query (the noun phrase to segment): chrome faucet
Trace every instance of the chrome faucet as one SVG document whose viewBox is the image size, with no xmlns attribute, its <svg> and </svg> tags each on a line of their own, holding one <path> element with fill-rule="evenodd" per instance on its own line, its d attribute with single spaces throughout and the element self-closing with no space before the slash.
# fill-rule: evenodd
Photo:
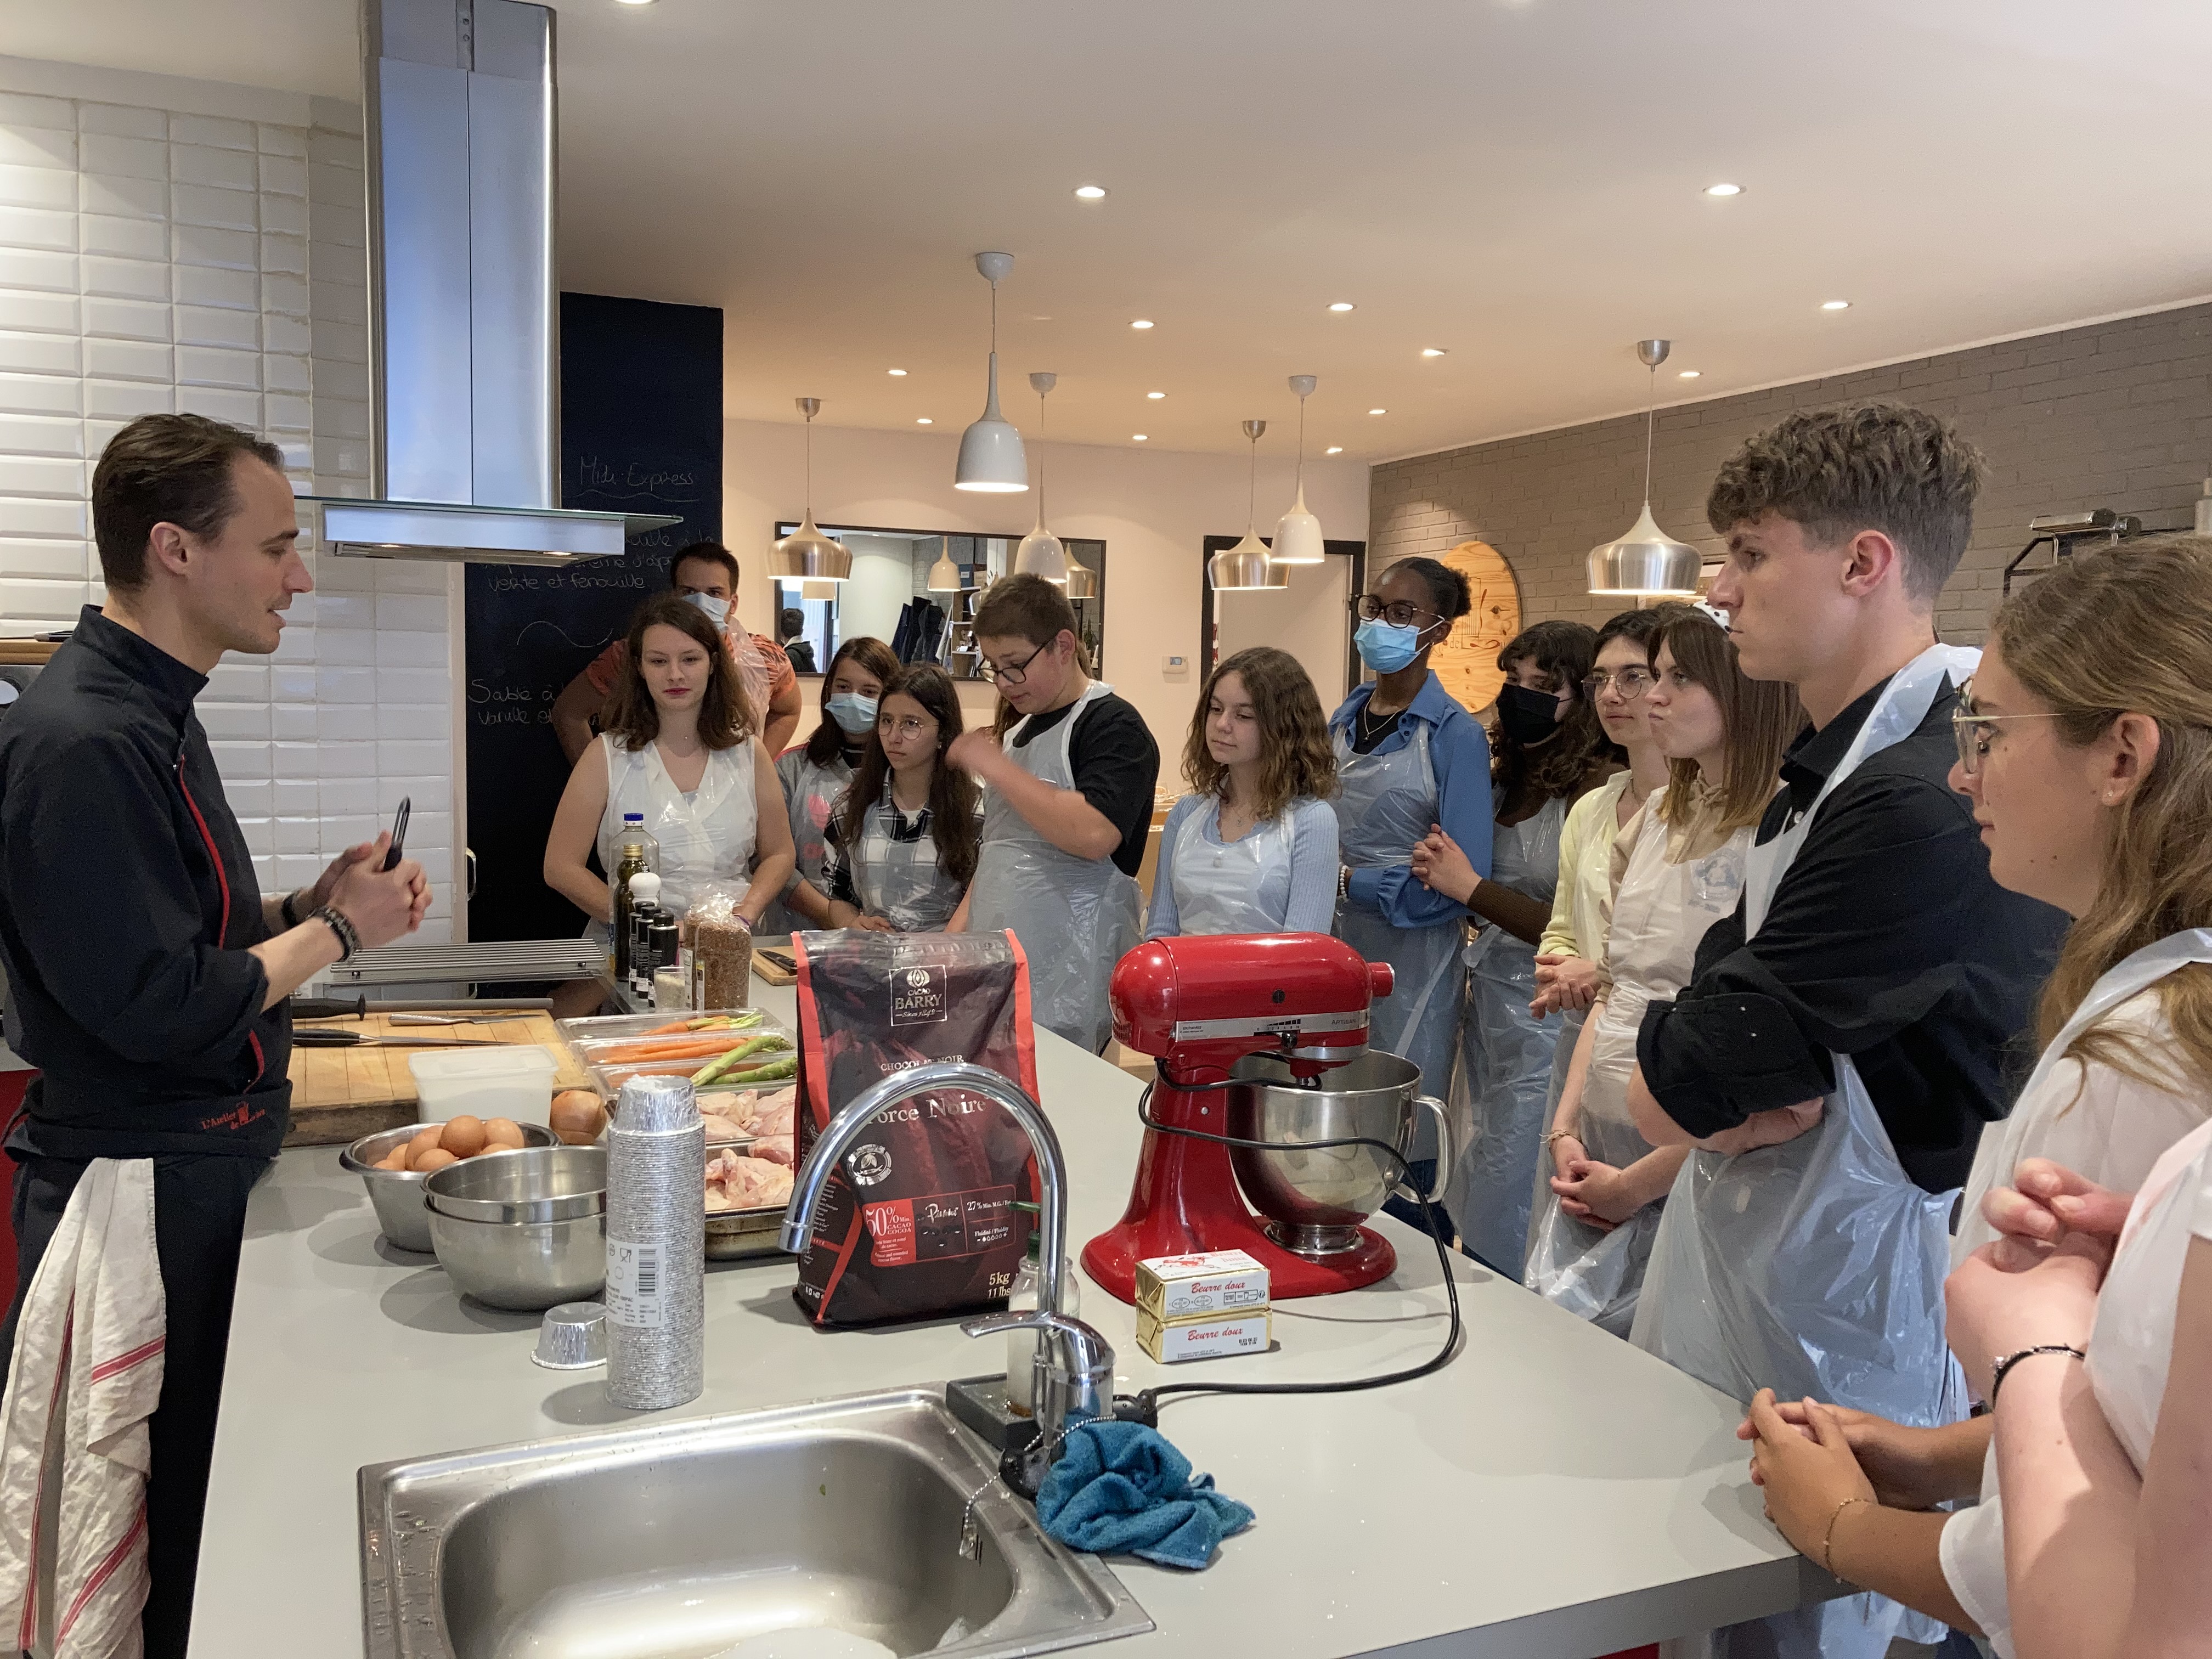
<svg viewBox="0 0 2212 1659">
<path fill-rule="evenodd" d="M 1097 1330 L 1063 1312 L 1066 1279 L 1066 1167 L 1054 1130 L 1039 1106 L 1022 1089 L 994 1070 L 969 1063 L 935 1062 L 891 1075 L 854 1099 L 834 1118 L 811 1148 L 795 1180 L 781 1231 L 781 1248 L 795 1255 L 808 1249 L 811 1219 L 830 1179 L 856 1141 L 882 1113 L 921 1095 L 957 1089 L 1001 1105 L 1025 1132 L 1042 1175 L 1038 1309 L 986 1316 L 963 1323 L 963 1332 L 974 1338 L 1023 1328 L 1038 1330 L 1033 1399 L 1039 1432 L 1028 1472 L 1035 1477 L 1059 1455 L 1066 1431 L 1087 1418 L 1110 1416 L 1114 1352 Z M 1018 1482 L 1033 1493 L 1033 1481 Z"/>
</svg>

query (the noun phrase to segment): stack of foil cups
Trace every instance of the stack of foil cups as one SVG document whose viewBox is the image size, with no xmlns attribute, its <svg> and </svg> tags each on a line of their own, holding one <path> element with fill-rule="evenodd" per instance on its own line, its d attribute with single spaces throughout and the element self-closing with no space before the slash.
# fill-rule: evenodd
<svg viewBox="0 0 2212 1659">
<path fill-rule="evenodd" d="M 623 1084 L 606 1138 L 606 1322 L 609 1399 L 620 1408 L 650 1411 L 684 1404 L 702 1393 L 704 1382 L 704 1130 L 692 1083 L 683 1077 L 639 1077 Z"/>
</svg>

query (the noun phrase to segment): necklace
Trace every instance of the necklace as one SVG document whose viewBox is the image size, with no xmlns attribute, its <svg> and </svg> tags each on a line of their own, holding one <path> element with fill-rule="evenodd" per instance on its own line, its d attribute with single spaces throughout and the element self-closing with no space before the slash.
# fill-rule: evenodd
<svg viewBox="0 0 2212 1659">
<path fill-rule="evenodd" d="M 1396 724 L 1404 713 L 1404 708 L 1395 709 L 1378 714 L 1371 697 L 1370 702 L 1358 712 L 1358 721 L 1362 743 L 1371 742 Z"/>
</svg>

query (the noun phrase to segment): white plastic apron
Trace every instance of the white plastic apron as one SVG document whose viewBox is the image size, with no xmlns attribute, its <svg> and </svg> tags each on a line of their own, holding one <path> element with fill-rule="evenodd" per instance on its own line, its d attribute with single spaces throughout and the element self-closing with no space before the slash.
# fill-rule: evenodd
<svg viewBox="0 0 2212 1659">
<path fill-rule="evenodd" d="M 654 743 L 634 751 L 621 748 L 613 738 L 601 737 L 608 767 L 608 803 L 599 830 L 597 851 L 610 878 L 619 861 L 623 815 L 641 812 L 645 828 L 659 844 L 660 905 L 680 918 L 706 884 L 718 879 L 742 884 L 750 878 L 757 826 L 753 739 L 709 752 L 700 785 L 688 802 L 670 778 Z"/>
<path fill-rule="evenodd" d="M 1467 1015 L 1462 1024 L 1447 1100 L 1457 1152 L 1447 1189 L 1446 1206 L 1465 1249 L 1510 1278 L 1518 1271 L 1525 1251 L 1535 1168 L 1540 1152 L 1557 1037 L 1552 1027 L 1532 1014 L 1536 947 L 1494 925 L 1486 925 L 1465 951 Z M 1555 797 L 1519 824 L 1495 826 L 1491 880 L 1542 902 L 1554 899 L 1566 802 Z"/>
<path fill-rule="evenodd" d="M 1404 1057 L 1421 1069 L 1421 1091 L 1440 1095 L 1449 1082 L 1454 1030 L 1461 1012 L 1464 921 L 1456 915 L 1428 927 L 1399 928 L 1372 907 L 1342 900 L 1336 908 L 1334 934 L 1370 962 L 1388 962 L 1396 972 L 1395 988 L 1370 1009 L 1370 1046 Z M 1441 819 L 1438 787 L 1431 756 L 1429 723 L 1415 721 L 1412 740 L 1392 752 L 1360 756 L 1352 750 L 1350 725 L 1333 734 L 1340 791 L 1333 804 L 1339 824 L 1340 859 L 1351 868 L 1410 866 L 1412 848 Z M 1432 1158 L 1436 1149 L 1421 1146 L 1418 1155 Z"/>
<path fill-rule="evenodd" d="M 939 870 L 934 833 L 925 833 L 919 840 L 902 841 L 892 835 L 894 807 L 888 799 L 878 802 L 866 812 L 859 846 L 849 852 L 851 872 L 865 914 L 884 917 L 900 932 L 942 932 L 957 909 L 966 887 Z"/>
<path fill-rule="evenodd" d="M 1112 1028 L 1106 994 L 1113 968 L 1141 938 L 1140 896 L 1135 881 L 1108 858 L 1084 860 L 1054 848 L 996 790 L 988 790 L 978 870 L 971 890 L 969 928 L 978 933 L 1009 929 L 1020 942 L 1029 962 L 1035 1023 L 1096 1054 L 1102 1051 Z M 1110 684 L 1094 683 L 1052 731 L 1024 745 L 1010 741 L 1004 750 L 1015 765 L 1057 788 L 1073 789 L 1071 740 L 1085 705 L 1112 693 Z"/>
<path fill-rule="evenodd" d="M 1788 1143 L 1731 1157 L 1699 1150 L 1685 1164 L 1666 1205 L 1631 1336 L 1636 1344 L 1740 1401 L 1770 1386 L 1784 1399 L 1810 1397 L 1922 1427 L 1955 1422 L 1966 1411 L 1964 1384 L 1945 1343 L 1942 1295 L 1954 1194 L 1929 1194 L 1910 1182 L 1848 1055 L 1831 1054 L 1835 1084 L 1815 1127 Z M 1771 842 L 1750 850 L 1744 900 L 1747 938 L 1756 937 L 1783 878 L 1825 801 L 1867 758 L 1911 735 L 1948 682 L 1963 684 L 1978 663 L 1978 650 L 1936 645 L 1895 674 L 1811 808 Z M 1883 1659 L 1893 1637 L 1931 1644 L 1942 1639 L 1942 1626 L 1869 1592 L 1714 1632 L 1714 1651 L 1730 1659 Z"/>
<path fill-rule="evenodd" d="M 1282 931 L 1288 899 L 1290 868 L 1295 834 L 1290 806 L 1275 818 L 1257 823 L 1239 841 L 1224 844 L 1207 838 L 1205 823 L 1218 816 L 1218 802 L 1208 802 L 1188 812 L 1179 827 L 1170 866 L 1180 932 L 1187 935 L 1275 933 Z"/>
<path fill-rule="evenodd" d="M 1612 982 L 1598 1015 L 1578 1114 L 1579 1139 L 1592 1159 L 1623 1170 L 1652 1151 L 1635 1126 L 1626 1100 L 1644 1011 L 1651 1001 L 1676 996 L 1689 979 L 1698 943 L 1711 924 L 1732 912 L 1741 892 L 1754 828 L 1747 826 L 1705 856 L 1674 864 L 1666 859 L 1668 826 L 1647 805 L 1613 902 L 1606 957 Z M 1536 1203 L 1522 1282 L 1542 1297 L 1620 1336 L 1628 1335 L 1665 1203 L 1648 1205 L 1609 1232 L 1566 1215 L 1547 1182 L 1555 1165 L 1549 1156 L 1539 1155 Z"/>
<path fill-rule="evenodd" d="M 827 766 L 817 765 L 802 747 L 778 757 L 775 767 L 782 787 L 794 847 L 795 866 L 783 896 L 773 902 L 763 914 L 756 933 L 767 937 L 815 926 L 799 915 L 784 902 L 801 878 L 827 896 L 823 878 L 824 833 L 837 803 L 854 774 L 841 754 Z"/>
</svg>

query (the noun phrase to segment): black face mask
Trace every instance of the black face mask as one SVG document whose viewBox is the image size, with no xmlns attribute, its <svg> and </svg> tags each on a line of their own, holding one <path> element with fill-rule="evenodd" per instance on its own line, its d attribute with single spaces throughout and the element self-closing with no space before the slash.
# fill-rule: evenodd
<svg viewBox="0 0 2212 1659">
<path fill-rule="evenodd" d="M 1538 745 L 1557 734 L 1559 702 L 1555 695 L 1508 683 L 1501 688 L 1497 699 L 1499 726 L 1506 738 L 1524 747 Z"/>
</svg>

